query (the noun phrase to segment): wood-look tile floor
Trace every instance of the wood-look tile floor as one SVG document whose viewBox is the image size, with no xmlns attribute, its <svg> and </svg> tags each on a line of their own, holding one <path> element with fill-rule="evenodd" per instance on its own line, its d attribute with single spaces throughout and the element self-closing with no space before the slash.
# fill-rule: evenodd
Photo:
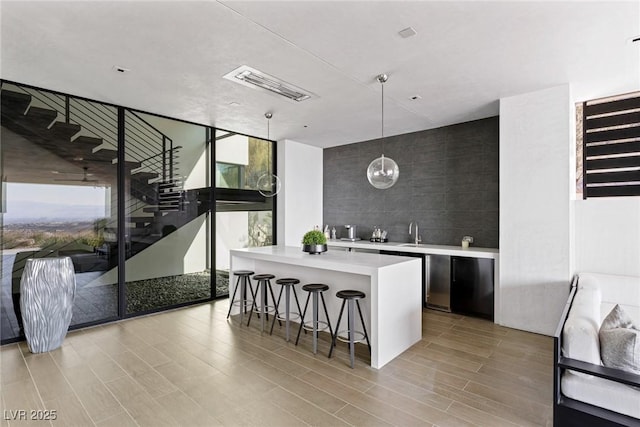
<svg viewBox="0 0 640 427">
<path fill-rule="evenodd" d="M 49 353 L 31 354 L 25 343 L 7 345 L 0 348 L 1 426 L 13 425 L 108 426 L 294 426 L 303 425 L 336 426 L 350 425 L 363 426 L 391 425 L 404 426 L 551 426 L 552 410 L 552 338 L 501 327 L 480 319 L 423 310 L 423 340 L 378 371 L 370 367 L 366 347 L 359 348 L 355 369 L 350 369 L 346 344 L 340 344 L 334 358 L 327 359 L 329 344 L 327 337 L 322 337 L 317 355 L 312 354 L 310 334 L 302 336 L 300 345 L 284 342 L 284 329 L 276 326 L 273 337 L 259 331 L 260 320 L 254 317 L 249 328 L 226 320 L 228 300 L 215 302 L 69 333 L 62 347 Z M 45 411 L 55 411 L 55 421 L 30 420 L 39 416 L 53 415 Z M 12 421 L 21 415 L 24 409 L 27 421 Z"/>
</svg>

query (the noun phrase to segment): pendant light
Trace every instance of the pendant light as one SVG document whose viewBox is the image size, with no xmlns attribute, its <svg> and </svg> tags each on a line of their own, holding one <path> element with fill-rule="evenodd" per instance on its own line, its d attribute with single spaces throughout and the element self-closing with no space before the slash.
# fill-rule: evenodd
<svg viewBox="0 0 640 427">
<path fill-rule="evenodd" d="M 399 174 L 399 168 L 396 162 L 390 158 L 382 155 L 378 158 L 374 159 L 369 165 L 367 169 L 367 178 L 371 185 L 378 189 L 386 189 L 391 187 L 397 182 Z M 377 80 L 381 83 L 381 100 L 381 116 L 382 118 L 381 133 L 383 148 L 384 150 L 384 83 L 388 80 L 388 76 L 385 74 L 381 74 L 377 76 Z"/>
<path fill-rule="evenodd" d="M 257 182 L 257 188 L 260 193 L 261 194 L 266 197 L 272 197 L 277 195 L 281 188 L 281 182 L 278 176 L 271 172 L 272 159 L 271 152 L 271 147 L 272 143 L 270 140 L 270 120 L 273 116 L 273 113 L 268 112 L 264 114 L 267 121 L 267 129 L 268 157 L 268 172 L 260 176 Z"/>
</svg>

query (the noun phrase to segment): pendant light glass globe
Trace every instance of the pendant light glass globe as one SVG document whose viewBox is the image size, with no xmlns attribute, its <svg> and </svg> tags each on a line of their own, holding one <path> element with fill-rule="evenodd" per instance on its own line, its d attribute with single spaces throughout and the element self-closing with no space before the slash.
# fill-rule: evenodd
<svg viewBox="0 0 640 427">
<path fill-rule="evenodd" d="M 257 182 L 257 188 L 260 194 L 266 197 L 272 197 L 276 195 L 280 191 L 281 187 L 281 182 L 278 176 L 274 174 L 264 174 L 260 176 Z"/>
<path fill-rule="evenodd" d="M 271 154 L 270 128 L 269 122 L 273 115 L 272 113 L 268 112 L 264 114 L 267 121 L 268 129 L 267 142 L 269 145 L 268 155 L 269 169 L 269 173 L 262 174 L 258 179 L 256 186 L 260 194 L 266 197 L 273 197 L 277 195 L 281 188 L 281 181 L 275 173 L 270 173 L 270 167 L 272 159 Z"/>
<path fill-rule="evenodd" d="M 378 158 L 374 159 L 369 165 L 367 169 L 367 177 L 370 184 L 378 189 L 386 189 L 391 187 L 397 182 L 399 175 L 399 168 L 396 162 L 390 158 L 385 158 L 384 153 Z M 384 147 L 384 83 L 388 80 L 388 76 L 385 74 L 381 74 L 376 77 L 381 86 L 381 133 L 382 143 Z"/>
<path fill-rule="evenodd" d="M 392 187 L 397 182 L 399 174 L 399 168 L 397 164 L 393 159 L 384 157 L 382 154 L 381 157 L 374 159 L 369 165 L 367 169 L 367 178 L 371 185 L 378 189 L 386 189 Z"/>
</svg>

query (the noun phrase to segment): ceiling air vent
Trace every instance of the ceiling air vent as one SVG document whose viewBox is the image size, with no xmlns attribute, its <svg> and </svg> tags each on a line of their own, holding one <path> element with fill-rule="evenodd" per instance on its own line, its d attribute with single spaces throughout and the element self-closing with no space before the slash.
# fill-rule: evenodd
<svg viewBox="0 0 640 427">
<path fill-rule="evenodd" d="M 298 102 L 303 101 L 312 97 L 311 93 L 267 74 L 247 66 L 242 66 L 223 76 L 224 78 L 249 87 L 263 89 Z"/>
</svg>

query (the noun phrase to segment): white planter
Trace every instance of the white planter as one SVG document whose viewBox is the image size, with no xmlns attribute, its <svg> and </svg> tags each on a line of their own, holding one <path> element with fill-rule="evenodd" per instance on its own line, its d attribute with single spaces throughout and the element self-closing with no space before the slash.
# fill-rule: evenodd
<svg viewBox="0 0 640 427">
<path fill-rule="evenodd" d="M 53 350 L 61 346 L 71 321 L 76 284 L 73 264 L 69 257 L 60 257 L 58 258 L 36 258 L 27 260 L 23 272 L 20 285 L 20 306 L 22 312 L 24 333 L 31 353 L 40 353 Z"/>
</svg>

